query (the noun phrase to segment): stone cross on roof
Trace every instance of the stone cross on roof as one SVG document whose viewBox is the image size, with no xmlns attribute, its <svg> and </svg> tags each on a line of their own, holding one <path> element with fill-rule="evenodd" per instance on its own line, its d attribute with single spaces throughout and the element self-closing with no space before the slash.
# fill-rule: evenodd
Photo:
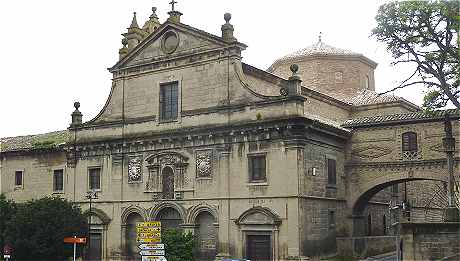
<svg viewBox="0 0 460 261">
<path fill-rule="evenodd" d="M 169 3 L 172 7 L 172 11 L 176 11 L 174 9 L 174 5 L 178 2 L 173 0 Z"/>
</svg>

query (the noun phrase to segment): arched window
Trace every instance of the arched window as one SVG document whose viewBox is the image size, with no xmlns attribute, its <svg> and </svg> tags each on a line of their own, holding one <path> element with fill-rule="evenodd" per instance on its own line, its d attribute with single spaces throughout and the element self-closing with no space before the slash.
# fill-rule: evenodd
<svg viewBox="0 0 460 261">
<path fill-rule="evenodd" d="M 403 152 L 410 151 L 410 152 L 417 151 L 417 134 L 414 132 L 407 132 L 402 134 L 402 150 Z"/>
<path fill-rule="evenodd" d="M 174 197 L 174 172 L 172 168 L 168 166 L 167 166 L 163 168 L 162 173 L 162 191 L 163 199 L 173 199 Z"/>
<path fill-rule="evenodd" d="M 166 207 L 160 211 L 156 219 L 156 220 L 161 221 L 162 229 L 162 230 L 175 229 L 179 229 L 181 224 L 183 223 L 179 212 L 175 209 L 170 207 Z"/>
<path fill-rule="evenodd" d="M 126 248 L 126 253 L 129 257 L 133 258 L 138 255 L 137 254 L 139 250 L 138 249 L 137 245 L 138 245 L 136 240 L 137 234 L 136 227 L 136 223 L 141 222 L 143 222 L 143 218 L 137 213 L 130 213 L 126 221 L 126 232 L 125 236 Z"/>
</svg>

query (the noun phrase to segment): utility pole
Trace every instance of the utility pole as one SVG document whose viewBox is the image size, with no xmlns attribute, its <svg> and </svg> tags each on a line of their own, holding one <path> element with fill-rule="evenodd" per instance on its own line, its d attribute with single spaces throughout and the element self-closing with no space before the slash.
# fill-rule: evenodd
<svg viewBox="0 0 460 261">
<path fill-rule="evenodd" d="M 447 167 L 449 176 L 448 183 L 448 206 L 446 212 L 446 217 L 445 222 L 459 222 L 460 220 L 459 209 L 455 207 L 454 199 L 455 201 L 454 190 L 454 163 L 455 143 L 455 139 L 452 132 L 452 125 L 449 113 L 446 112 L 444 122 L 445 138 L 443 138 L 443 143 L 444 149 L 446 153 L 447 159 Z"/>
</svg>

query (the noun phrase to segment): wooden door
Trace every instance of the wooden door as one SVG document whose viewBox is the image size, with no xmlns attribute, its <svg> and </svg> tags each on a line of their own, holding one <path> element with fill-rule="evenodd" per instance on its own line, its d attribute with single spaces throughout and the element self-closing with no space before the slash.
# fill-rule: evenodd
<svg viewBox="0 0 460 261">
<path fill-rule="evenodd" d="M 89 260 L 92 261 L 98 261 L 102 260 L 102 234 L 100 233 L 91 233 L 90 240 L 91 240 L 90 244 L 89 255 Z"/>
<path fill-rule="evenodd" d="M 248 235 L 247 238 L 246 249 L 246 253 L 247 257 L 246 258 L 252 261 L 270 261 L 271 259 L 271 242 L 270 235 Z"/>
</svg>

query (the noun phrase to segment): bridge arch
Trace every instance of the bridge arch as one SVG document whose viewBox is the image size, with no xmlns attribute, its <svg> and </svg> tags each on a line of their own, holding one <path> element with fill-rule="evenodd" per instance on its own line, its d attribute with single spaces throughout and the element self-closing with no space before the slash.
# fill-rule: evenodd
<svg viewBox="0 0 460 261">
<path fill-rule="evenodd" d="M 364 184 L 363 188 L 360 192 L 360 194 L 354 192 L 354 197 L 350 200 L 351 204 L 353 223 L 353 236 L 363 236 L 365 233 L 365 224 L 364 211 L 369 202 L 374 195 L 386 188 L 394 185 L 412 181 L 420 181 L 427 180 L 439 182 L 446 182 L 446 180 L 443 176 L 435 177 L 424 177 L 420 176 L 418 177 L 414 176 L 410 177 L 390 177 L 386 176 L 385 180 L 379 179 L 373 180 L 368 182 Z"/>
</svg>

